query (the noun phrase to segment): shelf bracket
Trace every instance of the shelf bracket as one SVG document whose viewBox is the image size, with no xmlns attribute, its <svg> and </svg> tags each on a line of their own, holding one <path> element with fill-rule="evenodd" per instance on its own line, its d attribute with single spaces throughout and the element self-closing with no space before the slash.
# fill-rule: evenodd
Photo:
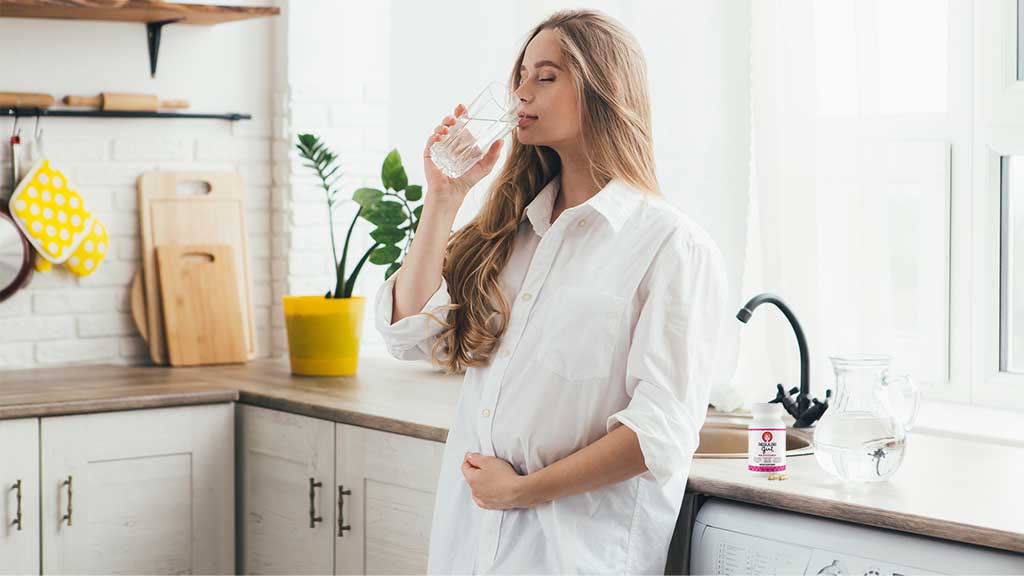
<svg viewBox="0 0 1024 576">
<path fill-rule="evenodd" d="M 176 18 L 167 20 L 148 22 L 146 24 L 151 77 L 155 77 L 162 29 L 165 25 L 181 21 L 185 18 Z"/>
</svg>

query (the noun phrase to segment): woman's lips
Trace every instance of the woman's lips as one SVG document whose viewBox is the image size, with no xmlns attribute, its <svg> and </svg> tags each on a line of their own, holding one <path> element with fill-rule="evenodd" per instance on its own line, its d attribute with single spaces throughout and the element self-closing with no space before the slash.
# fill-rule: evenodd
<svg viewBox="0 0 1024 576">
<path fill-rule="evenodd" d="M 537 117 L 533 116 L 523 116 L 519 118 L 517 126 L 521 128 L 525 127 L 531 124 L 537 120 Z"/>
</svg>

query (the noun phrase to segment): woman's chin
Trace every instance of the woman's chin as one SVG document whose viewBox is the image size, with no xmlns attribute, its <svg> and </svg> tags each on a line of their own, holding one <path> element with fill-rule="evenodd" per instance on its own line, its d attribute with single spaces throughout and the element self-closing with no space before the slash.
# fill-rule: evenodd
<svg viewBox="0 0 1024 576">
<path fill-rule="evenodd" d="M 516 131 L 516 137 L 520 144 L 527 145 L 540 146 L 544 145 L 543 139 L 538 138 L 526 131 L 520 129 Z"/>
</svg>

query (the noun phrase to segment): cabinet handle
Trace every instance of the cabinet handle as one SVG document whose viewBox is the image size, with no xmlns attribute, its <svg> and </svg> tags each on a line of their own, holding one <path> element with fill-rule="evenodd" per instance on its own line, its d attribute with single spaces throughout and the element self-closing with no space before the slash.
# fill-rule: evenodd
<svg viewBox="0 0 1024 576">
<path fill-rule="evenodd" d="M 309 528 L 316 528 L 316 522 L 322 522 L 323 520 L 322 516 L 316 516 L 315 503 L 315 489 L 322 487 L 322 483 L 314 481 L 314 478 L 309 478 L 309 513 L 310 521 Z"/>
<path fill-rule="evenodd" d="M 18 531 L 22 531 L 22 481 L 20 478 L 13 486 L 12 488 L 16 493 L 17 510 L 15 519 L 13 520 L 12 525 L 16 527 Z"/>
<path fill-rule="evenodd" d="M 72 483 L 73 479 L 71 475 L 69 475 L 66 481 L 62 482 L 62 486 L 67 485 L 67 513 L 61 519 L 67 521 L 67 526 L 72 526 Z"/>
<path fill-rule="evenodd" d="M 343 490 L 343 485 L 338 485 L 338 537 L 344 537 L 344 530 L 351 530 L 351 525 L 344 525 L 344 509 L 343 507 L 345 495 L 351 495 L 351 490 Z"/>
</svg>

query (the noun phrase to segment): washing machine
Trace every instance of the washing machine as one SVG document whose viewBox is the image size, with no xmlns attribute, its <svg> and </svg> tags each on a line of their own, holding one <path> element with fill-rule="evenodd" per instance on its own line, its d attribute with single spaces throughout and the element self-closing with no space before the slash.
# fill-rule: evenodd
<svg viewBox="0 0 1024 576">
<path fill-rule="evenodd" d="M 698 511 L 691 535 L 690 574 L 799 575 L 840 575 L 893 576 L 917 574 L 1003 574 L 1024 575 L 1024 554 L 994 549 L 753 505 L 711 497 Z"/>
</svg>

